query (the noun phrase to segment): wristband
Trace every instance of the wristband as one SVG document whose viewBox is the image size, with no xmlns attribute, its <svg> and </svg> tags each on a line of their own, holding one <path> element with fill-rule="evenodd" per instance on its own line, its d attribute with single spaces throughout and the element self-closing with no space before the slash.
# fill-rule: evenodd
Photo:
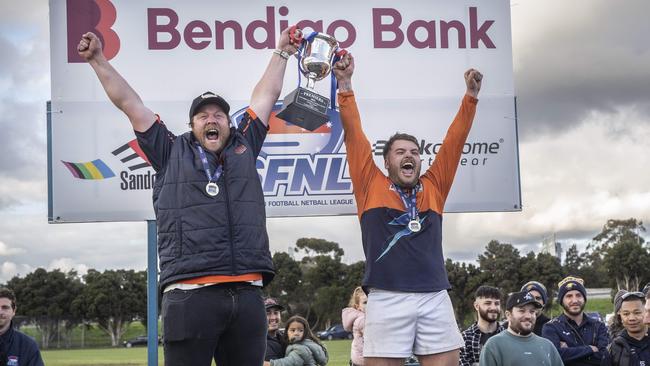
<svg viewBox="0 0 650 366">
<path fill-rule="evenodd" d="M 277 49 L 276 48 L 273 52 L 273 53 L 278 55 L 286 60 L 290 57 L 290 54 L 287 52 L 283 50 Z"/>
</svg>

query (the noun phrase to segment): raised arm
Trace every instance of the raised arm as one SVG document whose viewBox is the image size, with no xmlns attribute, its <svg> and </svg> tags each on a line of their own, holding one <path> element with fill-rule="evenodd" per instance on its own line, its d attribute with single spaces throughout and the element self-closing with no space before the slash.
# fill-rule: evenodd
<svg viewBox="0 0 650 366">
<path fill-rule="evenodd" d="M 360 114 L 356 103 L 351 80 L 355 66 L 354 58 L 350 52 L 334 65 L 333 70 L 338 82 L 338 99 L 341 122 L 344 130 L 344 138 L 348 163 L 359 215 L 365 211 L 366 204 L 370 190 L 370 184 L 373 178 L 382 174 L 374 162 L 370 143 L 362 128 Z"/>
<path fill-rule="evenodd" d="M 449 128 L 437 155 L 433 163 L 424 174 L 422 178 L 431 180 L 441 193 L 439 205 L 442 208 L 452 185 L 457 170 L 463 147 L 471 128 L 476 110 L 476 105 L 478 101 L 477 97 L 480 90 L 483 76 L 478 70 L 470 69 L 464 73 L 464 77 L 466 85 L 466 92 L 458 112 Z"/>
<path fill-rule="evenodd" d="M 290 35 L 290 30 L 294 27 L 289 27 L 283 31 L 278 42 L 276 51 L 274 51 L 265 71 L 260 80 L 255 87 L 251 96 L 250 107 L 264 124 L 268 125 L 270 114 L 273 107 L 280 95 L 282 89 L 284 76 L 289 56 L 294 54 L 297 50 L 298 44 L 293 44 Z"/>
<path fill-rule="evenodd" d="M 102 45 L 100 40 L 93 32 L 89 32 L 83 35 L 78 45 L 78 52 L 91 66 L 95 72 L 107 95 L 114 105 L 127 115 L 135 131 L 142 132 L 146 131 L 154 122 L 157 119 L 153 112 L 146 107 L 139 96 L 126 81 L 112 66 L 105 57 L 102 51 Z"/>
</svg>

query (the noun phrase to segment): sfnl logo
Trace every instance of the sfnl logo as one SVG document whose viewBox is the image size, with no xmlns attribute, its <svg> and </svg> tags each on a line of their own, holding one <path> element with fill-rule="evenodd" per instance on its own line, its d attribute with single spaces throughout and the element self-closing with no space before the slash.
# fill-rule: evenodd
<svg viewBox="0 0 650 366">
<path fill-rule="evenodd" d="M 82 35 L 88 32 L 93 32 L 99 37 L 102 43 L 104 56 L 109 60 L 116 56 L 120 48 L 120 40 L 116 32 L 111 28 L 116 19 L 116 10 L 113 4 L 108 0 L 66 0 L 67 30 L 67 50 L 69 63 L 81 63 L 86 61 L 78 55 L 77 46 Z"/>
<path fill-rule="evenodd" d="M 269 123 L 269 130 L 257 161 L 257 169 L 262 184 L 264 196 L 271 197 L 309 196 L 340 194 L 352 194 L 352 187 L 350 179 L 345 171 L 346 167 L 346 156 L 342 150 L 343 142 L 343 131 L 338 111 L 329 111 L 330 121 L 312 132 L 288 123 L 276 117 L 275 113 L 280 110 L 282 103 L 277 103 L 274 107 Z M 242 108 L 233 115 L 233 119 L 237 125 L 241 122 L 246 108 Z"/>
</svg>

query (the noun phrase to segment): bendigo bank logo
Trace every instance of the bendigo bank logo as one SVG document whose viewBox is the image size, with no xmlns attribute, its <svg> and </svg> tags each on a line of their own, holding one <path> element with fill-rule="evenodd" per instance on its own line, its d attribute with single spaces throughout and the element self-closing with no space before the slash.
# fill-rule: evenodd
<svg viewBox="0 0 650 366">
<path fill-rule="evenodd" d="M 111 28 L 116 19 L 116 10 L 113 4 L 108 0 L 66 0 L 67 28 L 67 37 L 68 63 L 81 63 L 86 61 L 77 53 L 77 46 L 82 35 L 88 32 L 93 32 L 99 37 L 102 43 L 105 57 L 109 60 L 116 56 L 120 48 L 120 40 L 116 32 Z"/>
<path fill-rule="evenodd" d="M 338 111 L 328 110 L 330 121 L 313 131 L 309 131 L 281 120 L 274 115 L 282 106 L 282 102 L 278 102 L 273 109 L 269 123 L 269 130 L 256 163 L 263 190 L 265 196 L 304 196 L 342 194 L 352 194 L 352 182 L 346 172 L 346 155 L 342 149 L 343 143 L 343 131 Z M 247 107 L 234 113 L 233 120 L 236 125 L 240 124 Z"/>
</svg>

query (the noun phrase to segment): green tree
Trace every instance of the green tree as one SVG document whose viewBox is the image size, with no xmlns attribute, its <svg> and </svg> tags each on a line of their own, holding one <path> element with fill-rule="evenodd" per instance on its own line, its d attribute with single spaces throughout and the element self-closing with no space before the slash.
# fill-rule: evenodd
<svg viewBox="0 0 650 366">
<path fill-rule="evenodd" d="M 526 256 L 522 258 L 520 271 L 521 285 L 532 280 L 542 283 L 547 288 L 548 302 L 547 306 L 552 303 L 557 287 L 557 283 L 563 278 L 562 273 L 562 267 L 559 259 L 551 254 L 545 253 L 537 253 L 529 252 Z"/>
<path fill-rule="evenodd" d="M 521 264 L 522 260 L 520 256 L 519 251 L 510 244 L 502 243 L 496 240 L 492 240 L 487 245 L 483 254 L 479 255 L 478 260 L 481 273 L 480 274 L 482 284 L 500 288 L 505 294 L 519 290 L 522 283 L 520 275 Z"/>
<path fill-rule="evenodd" d="M 623 243 L 630 244 L 635 243 L 643 248 L 645 241 L 640 235 L 645 229 L 641 221 L 631 218 L 626 220 L 611 219 L 607 221 L 600 233 L 595 236 L 592 241 L 587 247 L 587 251 L 583 257 L 586 265 L 583 265 L 582 270 L 586 284 L 591 287 L 622 286 L 637 285 L 639 280 L 638 275 L 643 276 L 643 272 L 638 272 L 635 276 L 619 265 L 618 266 L 610 260 L 606 260 L 609 251 L 612 250 L 621 258 L 619 251 L 614 248 Z"/>
<path fill-rule="evenodd" d="M 83 286 L 74 270 L 65 274 L 58 269 L 49 272 L 41 267 L 23 278 L 13 277 L 6 285 L 16 293 L 19 312 L 35 324 L 41 334 L 41 347 L 46 349 L 51 347 L 51 343 L 56 341 L 56 346 L 60 348 L 62 340 L 69 347 L 71 329 L 78 324 L 81 320 L 77 313 L 72 310 L 70 305 L 81 292 Z"/>
<path fill-rule="evenodd" d="M 272 256 L 276 274 L 272 282 L 265 289 L 267 295 L 276 298 L 282 304 L 286 305 L 288 312 L 292 313 L 293 308 L 292 299 L 295 299 L 300 293 L 301 280 L 303 275 L 299 262 L 295 261 L 288 253 L 282 252 L 277 252 Z"/>
<path fill-rule="evenodd" d="M 480 280 L 480 269 L 474 265 L 459 262 L 455 262 L 450 259 L 446 259 L 445 266 L 451 286 L 449 293 L 453 306 L 457 321 L 463 328 L 471 322 L 470 315 L 475 313 L 473 306 L 474 298 L 474 294 L 477 288 L 481 285 Z"/>
<path fill-rule="evenodd" d="M 328 241 L 323 239 L 313 238 L 299 238 L 296 243 L 296 252 L 304 251 L 306 257 L 325 255 L 330 256 L 334 258 L 341 258 L 344 254 L 344 250 L 339 247 L 338 243 Z"/>
<path fill-rule="evenodd" d="M 110 336 L 112 346 L 117 346 L 121 338 L 126 331 L 129 324 L 134 320 L 138 320 L 146 311 L 146 272 L 130 270 L 107 270 L 100 272 L 90 269 L 84 277 L 86 285 L 81 295 L 75 300 L 73 307 L 88 319 L 97 322 L 99 328 Z"/>
<path fill-rule="evenodd" d="M 583 261 L 577 248 L 577 244 L 572 244 L 566 252 L 565 256 L 565 260 L 563 268 L 563 272 L 565 276 L 572 275 L 579 275 L 580 271 Z"/>
<path fill-rule="evenodd" d="M 629 240 L 629 238 L 625 238 L 608 248 L 604 257 L 604 265 L 610 278 L 614 278 L 618 289 L 623 289 L 635 291 L 641 288 L 650 277 L 650 254 L 647 248 L 635 240 Z"/>
</svg>

